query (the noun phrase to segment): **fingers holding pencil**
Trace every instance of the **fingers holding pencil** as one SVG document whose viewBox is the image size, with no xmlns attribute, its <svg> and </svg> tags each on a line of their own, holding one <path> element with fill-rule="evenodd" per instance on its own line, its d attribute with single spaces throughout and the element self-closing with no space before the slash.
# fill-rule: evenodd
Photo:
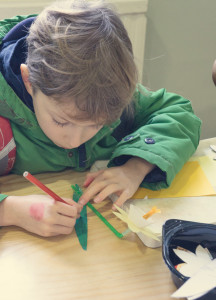
<svg viewBox="0 0 216 300">
<path fill-rule="evenodd" d="M 71 199 L 65 198 L 62 199 L 67 203 L 56 202 L 57 212 L 62 215 L 75 218 L 78 219 L 80 217 L 80 213 L 82 209 L 81 205 L 80 205 Z M 69 205 L 70 207 L 67 206 Z"/>
<path fill-rule="evenodd" d="M 23 176 L 33 184 L 35 185 L 47 194 L 47 196 L 36 196 L 37 200 L 32 194 L 31 199 L 34 202 L 30 205 L 29 212 L 29 223 L 28 230 L 43 236 L 51 236 L 61 234 L 67 234 L 71 233 L 76 223 L 76 219 L 80 217 L 80 213 L 83 207 L 71 199 L 67 198 L 61 198 L 36 178 L 28 172 L 24 172 Z M 39 198 L 44 199 L 44 201 L 38 203 Z M 23 224 L 20 226 L 24 228 Z"/>
</svg>

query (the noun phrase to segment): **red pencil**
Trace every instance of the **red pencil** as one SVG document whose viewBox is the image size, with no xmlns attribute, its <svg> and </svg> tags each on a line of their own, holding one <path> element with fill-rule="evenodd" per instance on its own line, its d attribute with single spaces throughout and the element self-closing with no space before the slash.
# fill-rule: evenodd
<svg viewBox="0 0 216 300">
<path fill-rule="evenodd" d="M 68 202 L 66 202 L 60 197 L 52 191 L 37 179 L 32 175 L 28 172 L 26 170 L 23 174 L 24 177 L 32 183 L 38 187 L 53 198 L 54 200 L 68 204 L 66 203 Z"/>
</svg>

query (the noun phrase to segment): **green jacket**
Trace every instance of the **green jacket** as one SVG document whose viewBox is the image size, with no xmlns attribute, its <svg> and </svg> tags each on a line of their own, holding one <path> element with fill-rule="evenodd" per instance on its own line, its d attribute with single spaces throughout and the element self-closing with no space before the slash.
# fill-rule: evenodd
<svg viewBox="0 0 216 300">
<path fill-rule="evenodd" d="M 171 183 L 175 176 L 197 148 L 199 141 L 200 126 L 201 122 L 194 114 L 190 102 L 179 95 L 168 93 L 163 89 L 154 92 L 150 92 L 140 85 L 134 95 L 136 100 L 135 105 L 135 116 L 133 121 L 127 129 L 127 121 L 124 117 L 109 126 L 105 126 L 91 139 L 84 144 L 77 148 L 69 150 L 64 149 L 57 146 L 46 136 L 40 128 L 34 113 L 21 101 L 0 73 L 0 115 L 10 120 L 11 125 L 17 149 L 16 160 L 12 172 L 16 174 L 21 174 L 27 170 L 32 173 L 38 173 L 50 171 L 61 171 L 69 167 L 77 171 L 83 171 L 87 169 L 97 160 L 102 160 L 109 159 L 109 166 L 121 165 L 132 156 L 140 157 L 157 166 L 143 181 L 142 186 L 155 190 L 168 187 Z M 0 32 L 2 32 L 2 36 L 26 16 L 0 22 Z"/>
</svg>

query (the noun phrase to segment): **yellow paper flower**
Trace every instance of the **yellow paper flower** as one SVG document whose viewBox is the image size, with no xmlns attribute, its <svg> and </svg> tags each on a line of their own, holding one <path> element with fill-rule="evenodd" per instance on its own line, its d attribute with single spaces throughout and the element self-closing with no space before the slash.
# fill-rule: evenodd
<svg viewBox="0 0 216 300">
<path fill-rule="evenodd" d="M 151 221 L 149 220 L 145 220 L 143 217 L 144 214 L 142 210 L 135 206 L 131 204 L 129 209 L 128 213 L 119 207 L 115 205 L 114 205 L 118 211 L 119 212 L 113 212 L 116 216 L 124 222 L 127 223 L 129 229 L 134 232 L 137 233 L 142 233 L 147 236 L 159 241 L 160 239 L 158 238 L 159 234 L 152 231 L 151 229 L 147 228 L 147 226 L 151 224 Z"/>
</svg>

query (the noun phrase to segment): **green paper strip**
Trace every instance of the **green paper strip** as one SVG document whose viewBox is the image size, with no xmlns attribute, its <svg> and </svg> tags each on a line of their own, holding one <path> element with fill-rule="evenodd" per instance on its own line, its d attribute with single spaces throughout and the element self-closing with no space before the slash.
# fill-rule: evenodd
<svg viewBox="0 0 216 300">
<path fill-rule="evenodd" d="M 101 220 L 118 238 L 122 238 L 124 235 L 116 230 L 101 214 L 100 213 L 91 203 L 87 203 L 87 205 Z"/>
<path fill-rule="evenodd" d="M 121 238 L 125 236 L 128 232 L 128 230 L 124 231 L 126 232 L 121 233 L 116 230 L 106 219 L 92 204 L 88 202 L 87 205 L 101 220 L 118 238 Z M 74 191 L 80 196 L 82 195 L 82 191 L 80 187 L 76 184 L 75 186 L 71 186 Z"/>
</svg>

